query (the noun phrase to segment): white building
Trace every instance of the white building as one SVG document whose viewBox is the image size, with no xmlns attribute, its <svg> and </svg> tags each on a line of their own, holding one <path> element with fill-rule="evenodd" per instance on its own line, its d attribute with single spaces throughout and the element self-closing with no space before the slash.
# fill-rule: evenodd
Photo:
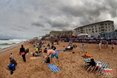
<svg viewBox="0 0 117 78">
<path fill-rule="evenodd" d="M 89 35 L 97 37 L 100 33 L 110 32 L 114 31 L 114 22 L 110 20 L 106 20 L 108 21 L 103 21 L 91 24 L 78 27 L 74 29 L 77 34 L 89 34 Z"/>
</svg>

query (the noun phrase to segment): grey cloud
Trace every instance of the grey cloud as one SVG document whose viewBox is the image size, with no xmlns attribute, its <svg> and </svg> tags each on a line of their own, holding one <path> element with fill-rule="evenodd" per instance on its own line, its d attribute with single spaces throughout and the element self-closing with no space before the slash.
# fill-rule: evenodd
<svg viewBox="0 0 117 78">
<path fill-rule="evenodd" d="M 42 24 L 37 22 L 35 22 L 31 24 L 34 26 L 39 27 L 46 27 Z"/>
<path fill-rule="evenodd" d="M 5 34 L 9 34 L 14 36 L 25 37 L 31 37 L 45 34 L 52 30 L 60 30 L 73 29 L 77 26 L 80 26 L 85 25 L 91 23 L 98 22 L 104 20 L 111 19 L 115 21 L 116 23 L 117 19 L 117 0 L 0 0 L 0 22 L 0 29 L 1 33 Z M 6 31 L 2 30 L 4 29 L 8 30 Z M 40 28 L 37 28 L 38 27 Z"/>
<path fill-rule="evenodd" d="M 42 29 L 42 30 L 47 32 L 52 31 L 52 30 L 48 28 L 46 28 Z"/>
<path fill-rule="evenodd" d="M 117 12 L 116 14 L 117 8 L 117 4 L 116 6 L 117 2 L 116 0 L 111 1 L 111 0 L 106 1 L 108 0 L 106 0 L 103 2 L 102 0 L 101 4 L 98 4 L 98 2 L 96 3 L 91 3 L 89 2 L 88 4 L 88 1 L 84 2 L 86 1 L 82 2 L 85 4 L 82 6 L 77 5 L 75 6 L 64 6 L 60 9 L 64 12 L 63 13 L 72 17 L 75 16 L 73 17 L 78 17 L 82 20 L 79 20 L 81 24 L 84 24 L 82 25 L 86 24 L 98 21 L 100 21 L 100 19 L 97 19 L 100 15 L 102 12 L 108 12 L 112 17 L 116 17 L 117 15 L 116 16 Z"/>
<path fill-rule="evenodd" d="M 60 16 L 59 19 L 51 20 L 50 19 L 46 22 L 51 26 L 52 29 L 64 30 L 67 29 L 71 26 L 71 22 L 68 21 L 70 20 L 65 20 L 67 19 Z"/>
<path fill-rule="evenodd" d="M 68 23 L 64 22 L 54 21 L 50 21 L 48 22 L 52 28 L 53 27 L 59 28 L 68 26 Z"/>
</svg>

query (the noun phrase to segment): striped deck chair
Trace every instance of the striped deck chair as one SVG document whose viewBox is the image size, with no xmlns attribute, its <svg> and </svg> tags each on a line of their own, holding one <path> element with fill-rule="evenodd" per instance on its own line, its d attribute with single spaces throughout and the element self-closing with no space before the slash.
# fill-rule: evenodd
<svg viewBox="0 0 117 78">
<path fill-rule="evenodd" d="M 102 73 L 102 76 L 108 78 L 113 78 L 115 74 L 114 70 L 110 68 L 104 68 L 101 73 Z"/>
<path fill-rule="evenodd" d="M 104 68 L 109 68 L 109 64 L 107 63 L 102 62 L 100 61 L 96 61 L 96 67 L 98 68 L 97 71 L 97 72 L 101 73 Z"/>
</svg>

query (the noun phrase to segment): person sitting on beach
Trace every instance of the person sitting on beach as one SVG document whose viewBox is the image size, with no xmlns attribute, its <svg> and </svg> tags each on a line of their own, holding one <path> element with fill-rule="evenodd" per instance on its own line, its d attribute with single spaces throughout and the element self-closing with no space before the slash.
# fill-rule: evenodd
<svg viewBox="0 0 117 78">
<path fill-rule="evenodd" d="M 47 47 L 50 49 L 50 44 L 48 43 Z"/>
<path fill-rule="evenodd" d="M 75 44 L 73 44 L 73 48 L 76 48 L 78 46 Z"/>
<path fill-rule="evenodd" d="M 42 51 L 42 49 L 38 50 L 40 51 L 35 51 L 33 54 L 33 56 L 37 56 L 36 57 L 41 55 Z"/>
<path fill-rule="evenodd" d="M 73 45 L 73 44 L 72 40 L 70 40 L 68 45 Z"/>
<path fill-rule="evenodd" d="M 22 55 L 23 61 L 26 62 L 26 57 L 25 56 L 26 54 L 25 49 L 23 45 L 21 45 L 20 51 L 20 55 Z"/>
<path fill-rule="evenodd" d="M 91 62 L 86 62 L 88 63 L 87 67 L 88 67 L 87 71 L 90 71 L 88 70 L 93 71 L 95 69 L 96 65 L 96 63 L 92 57 L 90 61 Z"/>
<path fill-rule="evenodd" d="M 65 48 L 65 52 L 67 50 L 73 50 L 73 46 L 69 45 Z"/>
<path fill-rule="evenodd" d="M 39 48 L 37 47 L 35 47 L 35 52 L 39 52 Z"/>
<path fill-rule="evenodd" d="M 17 64 L 16 60 L 12 57 L 10 57 L 10 65 L 9 63 L 8 67 L 10 71 L 10 74 L 14 74 L 13 73 L 16 69 Z"/>
<path fill-rule="evenodd" d="M 51 47 L 51 49 L 56 50 L 56 48 L 53 44 Z"/>
<path fill-rule="evenodd" d="M 55 39 L 56 44 L 59 45 L 59 43 L 58 39 Z"/>
<path fill-rule="evenodd" d="M 44 53 L 47 53 L 47 48 L 45 48 L 44 51 Z"/>
</svg>

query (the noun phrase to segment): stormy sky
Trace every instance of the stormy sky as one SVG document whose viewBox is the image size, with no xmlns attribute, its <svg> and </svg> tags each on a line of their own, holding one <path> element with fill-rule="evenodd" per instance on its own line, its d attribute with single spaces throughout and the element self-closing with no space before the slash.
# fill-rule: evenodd
<svg viewBox="0 0 117 78">
<path fill-rule="evenodd" d="M 117 0 L 0 0 L 0 38 L 31 38 L 36 36 L 40 36 L 44 35 L 48 33 L 52 30 L 70 30 L 76 28 L 76 27 L 92 23 L 107 20 L 113 20 L 115 24 L 115 28 L 117 28 Z"/>
</svg>

